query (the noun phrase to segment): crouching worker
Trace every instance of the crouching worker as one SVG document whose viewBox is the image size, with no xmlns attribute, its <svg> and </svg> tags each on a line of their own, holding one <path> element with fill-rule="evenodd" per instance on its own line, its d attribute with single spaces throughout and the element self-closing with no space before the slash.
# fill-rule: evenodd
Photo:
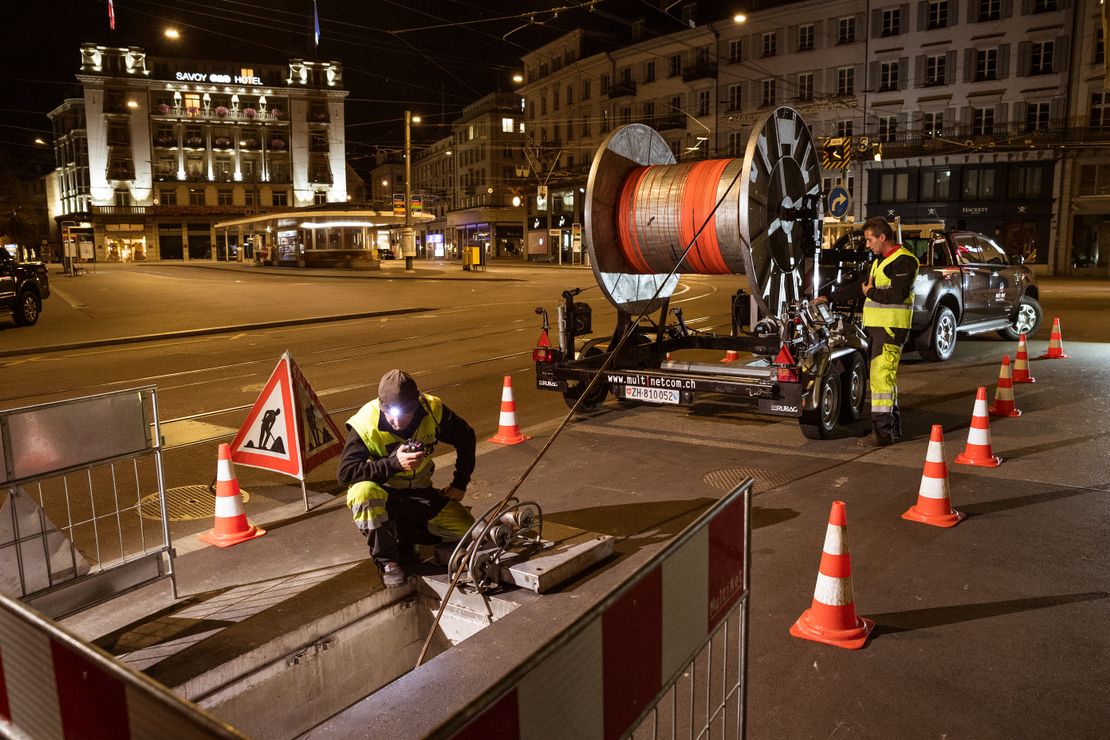
<svg viewBox="0 0 1110 740">
<path fill-rule="evenodd" d="M 390 587 L 402 586 L 408 577 L 404 568 L 417 562 L 415 545 L 459 540 L 474 521 L 461 502 L 475 465 L 476 436 L 469 424 L 449 409 L 438 397 L 421 393 L 412 377 L 396 368 L 386 373 L 380 381 L 377 398 L 364 406 L 346 422 L 349 431 L 337 471 L 338 483 L 348 486 L 346 500 L 358 528 L 367 539 L 372 557 L 381 571 L 384 584 Z M 439 441 L 453 446 L 457 452 L 453 482 L 443 490 L 433 488 L 432 478 L 435 466 L 430 454 Z"/>
</svg>

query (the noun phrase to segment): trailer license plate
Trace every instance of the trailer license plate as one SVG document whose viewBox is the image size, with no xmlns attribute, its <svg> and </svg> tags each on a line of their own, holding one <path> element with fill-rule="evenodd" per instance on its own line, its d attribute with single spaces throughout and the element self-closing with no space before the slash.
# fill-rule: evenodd
<svg viewBox="0 0 1110 740">
<path fill-rule="evenodd" d="M 670 404 L 681 404 L 680 393 L 677 389 L 665 389 L 636 386 L 625 386 L 624 391 L 624 397 L 628 399 L 657 403 Z"/>
</svg>

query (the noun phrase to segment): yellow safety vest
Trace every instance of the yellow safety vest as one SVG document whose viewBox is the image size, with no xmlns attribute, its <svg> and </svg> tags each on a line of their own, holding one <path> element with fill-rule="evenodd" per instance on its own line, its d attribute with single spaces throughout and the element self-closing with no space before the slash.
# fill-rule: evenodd
<svg viewBox="0 0 1110 740">
<path fill-rule="evenodd" d="M 346 424 L 358 433 L 373 457 L 380 459 L 388 456 L 390 447 L 407 440 L 389 430 L 380 429 L 378 423 L 380 416 L 380 401 L 377 399 L 363 406 Z M 426 412 L 412 438 L 430 447 L 437 441 L 439 425 L 443 414 L 443 406 L 440 398 L 426 394 L 421 394 L 421 404 Z M 382 485 L 397 489 L 431 487 L 435 466 L 430 455 L 424 457 L 414 470 L 395 473 Z"/>
<path fill-rule="evenodd" d="M 912 324 L 912 313 L 914 294 L 912 289 L 902 304 L 880 304 L 866 297 L 863 309 L 863 326 L 885 327 L 893 329 L 909 329 Z M 914 258 L 915 266 L 919 264 L 915 255 L 900 245 L 891 255 L 873 263 L 870 274 L 873 286 L 879 288 L 889 287 L 892 282 L 885 272 L 885 268 L 896 259 L 904 255 Z"/>
</svg>

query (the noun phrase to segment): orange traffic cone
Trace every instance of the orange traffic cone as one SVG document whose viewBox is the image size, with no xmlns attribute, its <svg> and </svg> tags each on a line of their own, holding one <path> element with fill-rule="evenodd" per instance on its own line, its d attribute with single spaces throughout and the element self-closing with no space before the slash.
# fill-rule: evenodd
<svg viewBox="0 0 1110 740">
<path fill-rule="evenodd" d="M 958 524 L 966 515 L 952 509 L 950 503 L 950 492 L 943 443 L 943 432 L 941 424 L 934 424 L 932 428 L 924 469 L 919 489 L 917 503 L 909 508 L 901 517 L 905 519 L 935 526 L 947 528 Z"/>
<path fill-rule="evenodd" d="M 241 494 L 230 457 L 230 449 L 228 444 L 219 444 L 215 507 L 214 528 L 198 536 L 204 542 L 221 547 L 228 547 L 265 534 L 264 530 L 248 522 L 244 510 Z"/>
<path fill-rule="evenodd" d="M 1060 320 L 1057 316 L 1054 321 L 1050 336 L 1050 342 L 1047 352 L 1039 356 L 1038 359 L 1065 359 L 1070 356 L 1065 354 L 1062 345 L 1062 337 L 1060 325 Z"/>
<path fill-rule="evenodd" d="M 733 363 L 739 359 L 739 352 L 735 350 L 727 350 L 725 357 L 720 360 L 720 363 L 725 364 Z"/>
<path fill-rule="evenodd" d="M 865 644 L 874 625 L 872 620 L 857 616 L 852 597 L 851 568 L 846 536 L 846 507 L 843 501 L 833 501 L 815 589 L 811 607 L 802 613 L 789 631 L 792 636 L 849 649 L 859 649 Z"/>
<path fill-rule="evenodd" d="M 1012 383 L 1032 383 L 1036 382 L 1035 378 L 1031 376 L 1029 371 L 1027 347 L 1025 334 L 1021 334 L 1019 341 L 1015 360 L 1013 366 Z"/>
<path fill-rule="evenodd" d="M 1001 457 L 993 455 L 991 445 L 991 439 L 986 399 L 986 387 L 978 387 L 965 451 L 955 458 L 956 463 L 987 467 L 997 467 L 1002 461 Z"/>
<path fill-rule="evenodd" d="M 522 434 L 516 421 L 515 412 L 516 408 L 512 393 L 512 383 L 511 376 L 505 375 L 504 380 L 499 421 L 499 431 L 488 440 L 494 443 L 514 445 L 532 438 Z"/>
<path fill-rule="evenodd" d="M 1020 416 L 1022 412 L 1016 408 L 1012 385 L 1012 380 L 1009 356 L 1003 355 L 1001 367 L 993 404 L 989 407 L 988 411 L 991 416 L 1008 416 L 1013 417 Z"/>
</svg>

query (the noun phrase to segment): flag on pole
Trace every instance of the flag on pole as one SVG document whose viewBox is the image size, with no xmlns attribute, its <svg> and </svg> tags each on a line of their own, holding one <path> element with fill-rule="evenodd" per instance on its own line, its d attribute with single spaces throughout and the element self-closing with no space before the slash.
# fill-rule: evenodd
<svg viewBox="0 0 1110 740">
<path fill-rule="evenodd" d="M 320 34 L 320 29 L 317 4 L 317 0 L 313 0 L 314 10 L 314 33 L 315 47 L 318 49 Z"/>
<path fill-rule="evenodd" d="M 108 13 L 110 29 L 114 31 L 115 29 L 115 18 L 113 0 L 108 0 Z"/>
</svg>

